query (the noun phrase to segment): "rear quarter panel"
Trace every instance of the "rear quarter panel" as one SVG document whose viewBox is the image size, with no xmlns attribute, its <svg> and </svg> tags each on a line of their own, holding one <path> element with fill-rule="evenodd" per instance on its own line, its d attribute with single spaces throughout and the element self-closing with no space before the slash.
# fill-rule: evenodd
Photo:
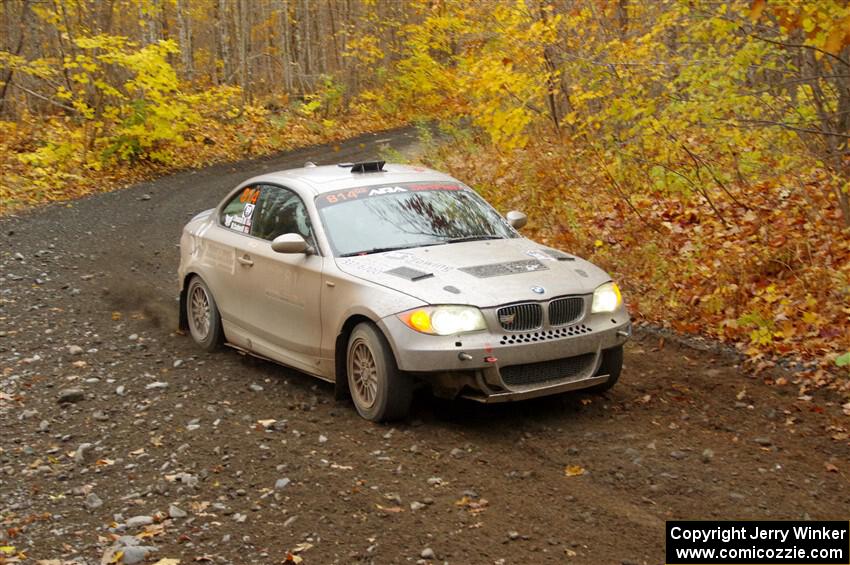
<svg viewBox="0 0 850 565">
<path fill-rule="evenodd" d="M 228 289 L 232 284 L 236 266 L 236 247 L 232 239 L 241 236 L 215 224 L 214 210 L 208 210 L 193 218 L 185 227 L 181 235 L 180 252 L 181 259 L 178 274 L 182 290 L 189 275 L 196 274 L 204 280 L 210 289 L 223 319 L 230 320 L 236 318 L 238 302 Z"/>
</svg>

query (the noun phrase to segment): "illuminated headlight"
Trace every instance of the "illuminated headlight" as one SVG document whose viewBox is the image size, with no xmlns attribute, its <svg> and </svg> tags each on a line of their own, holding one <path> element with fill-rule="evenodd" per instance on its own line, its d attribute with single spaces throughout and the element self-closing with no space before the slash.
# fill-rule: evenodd
<svg viewBox="0 0 850 565">
<path fill-rule="evenodd" d="M 613 312 L 622 305 L 622 298 L 620 290 L 614 282 L 608 282 L 596 288 L 593 295 L 592 309 L 592 313 L 600 313 Z"/>
<path fill-rule="evenodd" d="M 418 309 L 397 315 L 407 325 L 418 332 L 437 335 L 448 335 L 472 332 L 486 329 L 486 324 L 482 313 L 476 307 L 458 306 L 438 306 Z"/>
</svg>

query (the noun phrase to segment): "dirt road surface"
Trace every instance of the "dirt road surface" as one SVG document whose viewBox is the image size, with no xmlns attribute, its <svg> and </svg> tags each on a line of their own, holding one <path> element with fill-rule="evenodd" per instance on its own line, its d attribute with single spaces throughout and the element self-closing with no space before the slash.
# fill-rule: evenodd
<svg viewBox="0 0 850 565">
<path fill-rule="evenodd" d="M 308 563 L 663 563 L 664 524 L 667 519 L 847 519 L 850 508 L 850 451 L 846 437 L 847 417 L 824 397 L 801 401 L 793 387 L 771 387 L 743 371 L 732 358 L 675 346 L 643 333 L 628 345 L 622 382 L 604 397 L 577 394 L 501 406 L 437 400 L 424 393 L 416 398 L 410 420 L 394 425 L 374 425 L 359 418 L 350 403 L 336 403 L 331 386 L 294 371 L 244 357 L 231 349 L 207 355 L 176 331 L 178 238 L 181 227 L 193 214 L 210 207 L 242 179 L 266 171 L 302 165 L 307 158 L 323 163 L 375 156 L 380 145 L 403 150 L 416 141 L 411 131 L 405 130 L 350 140 L 335 149 L 318 147 L 251 162 L 184 172 L 115 192 L 0 219 L 0 546 L 13 546 L 6 560 L 57 559 L 55 563 L 150 562 L 172 557 L 184 563 L 282 563 L 290 550 Z"/>
</svg>

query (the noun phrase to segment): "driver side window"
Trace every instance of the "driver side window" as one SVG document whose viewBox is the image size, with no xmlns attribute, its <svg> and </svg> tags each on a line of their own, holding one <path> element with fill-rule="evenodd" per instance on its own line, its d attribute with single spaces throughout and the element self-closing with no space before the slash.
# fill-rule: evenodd
<svg viewBox="0 0 850 565">
<path fill-rule="evenodd" d="M 254 219 L 254 212 L 260 195 L 260 191 L 259 187 L 253 186 L 248 186 L 235 195 L 222 210 L 220 220 L 225 227 L 231 230 L 242 233 L 250 233 L 252 224 Z"/>
<path fill-rule="evenodd" d="M 309 244 L 314 245 L 311 226 L 306 207 L 300 197 L 292 191 L 281 187 L 264 185 L 261 189 L 256 216 L 252 225 L 251 235 L 270 241 L 283 234 L 294 233 L 301 235 Z"/>
</svg>

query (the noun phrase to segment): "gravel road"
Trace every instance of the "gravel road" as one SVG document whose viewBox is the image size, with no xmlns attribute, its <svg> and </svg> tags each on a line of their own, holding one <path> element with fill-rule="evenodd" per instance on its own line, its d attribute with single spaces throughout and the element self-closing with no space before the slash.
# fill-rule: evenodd
<svg viewBox="0 0 850 565">
<path fill-rule="evenodd" d="M 380 145 L 408 151 L 416 141 L 412 130 L 401 130 L 248 162 L 183 172 L 114 192 L 0 219 L 0 546 L 13 546 L 0 561 L 64 563 L 151 562 L 170 557 L 185 563 L 284 563 L 289 553 L 306 563 L 658 563 L 663 560 L 664 522 L 669 519 L 847 519 L 850 506 L 848 420 L 828 398 L 800 399 L 792 387 L 770 387 L 722 355 L 683 348 L 643 333 L 629 344 L 621 383 L 604 397 L 576 394 L 494 407 L 417 396 L 410 420 L 386 427 L 360 420 L 351 404 L 334 402 L 332 387 L 299 373 L 229 351 L 205 354 L 175 330 L 177 245 L 180 228 L 194 214 L 213 205 L 240 180 L 261 172 L 297 166 L 309 159 L 323 163 L 375 156 Z"/>
</svg>

